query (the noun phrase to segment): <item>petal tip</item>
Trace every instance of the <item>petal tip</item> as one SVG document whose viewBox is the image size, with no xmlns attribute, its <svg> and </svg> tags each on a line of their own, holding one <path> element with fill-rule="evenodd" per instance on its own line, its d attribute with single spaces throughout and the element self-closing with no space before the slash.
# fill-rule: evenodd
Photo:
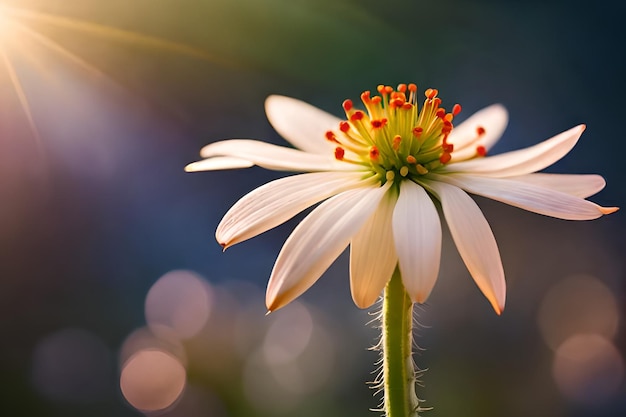
<svg viewBox="0 0 626 417">
<path fill-rule="evenodd" d="M 600 210 L 602 214 L 606 215 L 611 214 L 618 211 L 621 208 L 617 207 L 600 207 Z"/>
</svg>

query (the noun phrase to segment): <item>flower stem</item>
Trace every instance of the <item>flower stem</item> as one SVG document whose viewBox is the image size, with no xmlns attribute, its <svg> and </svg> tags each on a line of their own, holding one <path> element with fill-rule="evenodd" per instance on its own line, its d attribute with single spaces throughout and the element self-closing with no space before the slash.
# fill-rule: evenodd
<svg viewBox="0 0 626 417">
<path fill-rule="evenodd" d="M 387 417 L 418 417 L 419 401 L 415 392 L 415 370 L 412 355 L 412 342 L 413 304 L 406 292 L 401 277 L 398 267 L 384 290 L 382 317 L 382 336 L 381 343 L 383 363 L 384 391 L 384 409 Z"/>
</svg>

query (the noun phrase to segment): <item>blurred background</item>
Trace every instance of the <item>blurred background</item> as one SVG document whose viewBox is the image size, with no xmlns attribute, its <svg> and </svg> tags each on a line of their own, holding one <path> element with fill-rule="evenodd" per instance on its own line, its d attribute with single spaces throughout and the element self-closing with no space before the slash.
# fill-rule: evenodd
<svg viewBox="0 0 626 417">
<path fill-rule="evenodd" d="M 464 117 L 496 101 L 507 105 L 510 125 L 494 153 L 529 146 L 582 122 L 588 125 L 580 143 L 549 172 L 603 174 L 609 185 L 592 200 L 603 205 L 626 206 L 622 135 L 616 123 L 623 119 L 626 65 L 623 50 L 625 7 L 622 2 L 491 1 L 251 0 L 0 0 L 0 394 L 5 415 L 18 416 L 336 416 L 370 415 L 379 402 L 367 385 L 378 354 L 367 350 L 377 339 L 370 312 L 355 308 L 349 294 L 347 256 L 343 255 L 308 293 L 284 309 L 265 318 L 264 287 L 282 243 L 301 217 L 223 253 L 212 235 L 222 215 L 243 194 L 281 174 L 254 168 L 242 171 L 188 174 L 182 171 L 206 143 L 225 138 L 257 138 L 284 145 L 265 118 L 262 101 L 272 92 L 296 97 L 339 115 L 341 102 L 381 83 L 416 82 L 421 88 L 437 87 L 445 104 L 462 103 Z M 544 217 L 478 198 L 498 240 L 509 285 L 506 311 L 498 318 L 471 280 L 448 235 L 444 239 L 442 271 L 431 298 L 419 311 L 417 363 L 427 370 L 418 393 L 432 409 L 427 416 L 626 416 L 625 349 L 626 261 L 624 257 L 626 222 L 622 212 L 591 222 L 571 222 Z"/>
</svg>

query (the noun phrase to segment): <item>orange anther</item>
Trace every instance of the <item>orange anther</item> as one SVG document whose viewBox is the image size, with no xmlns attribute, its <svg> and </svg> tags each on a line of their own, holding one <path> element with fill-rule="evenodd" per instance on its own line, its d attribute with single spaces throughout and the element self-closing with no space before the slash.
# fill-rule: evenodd
<svg viewBox="0 0 626 417">
<path fill-rule="evenodd" d="M 350 124 L 346 121 L 341 121 L 339 124 L 339 129 L 343 132 L 345 133 L 349 131 L 350 129 Z"/>
<path fill-rule="evenodd" d="M 484 135 L 486 131 L 484 130 L 486 129 L 481 126 L 478 126 L 476 130 L 477 130 L 477 134 L 480 136 Z"/>
<path fill-rule="evenodd" d="M 412 155 L 408 155 L 406 158 L 407 163 L 411 164 L 415 164 L 417 162 L 416 158 Z"/>
<path fill-rule="evenodd" d="M 383 85 L 378 85 L 377 88 L 377 90 L 380 94 L 384 94 L 385 92 L 385 86 Z"/>
<path fill-rule="evenodd" d="M 456 103 L 453 107 L 452 113 L 455 117 L 457 115 L 461 112 L 462 108 L 461 105 L 457 104 Z"/>
<path fill-rule="evenodd" d="M 366 104 L 367 104 L 371 101 L 370 96 L 370 91 L 364 91 L 361 95 L 361 100 Z"/>
<path fill-rule="evenodd" d="M 413 93 L 417 91 L 417 85 L 412 83 L 408 85 L 408 90 Z"/>
<path fill-rule="evenodd" d="M 425 91 L 425 96 L 430 99 L 432 100 L 433 99 L 437 96 L 439 90 L 430 88 Z"/>
<path fill-rule="evenodd" d="M 418 126 L 418 127 L 413 128 L 412 132 L 415 137 L 418 138 L 420 137 L 423 132 L 423 128 Z"/>
<path fill-rule="evenodd" d="M 477 155 L 480 156 L 486 156 L 487 152 L 486 148 L 482 145 L 480 145 L 476 147 Z"/>
<path fill-rule="evenodd" d="M 369 154 L 370 159 L 374 161 L 376 161 L 378 160 L 380 155 L 379 151 L 376 146 L 372 146 L 370 149 Z"/>
<path fill-rule="evenodd" d="M 405 84 L 399 84 L 397 88 L 397 91 L 404 93 L 406 91 L 407 87 L 407 85 Z"/>
<path fill-rule="evenodd" d="M 393 149 L 397 151 L 399 149 L 402 139 L 403 138 L 399 135 L 395 135 L 393 139 L 393 143 L 392 145 Z"/>
<path fill-rule="evenodd" d="M 389 94 L 393 92 L 395 90 L 390 86 L 385 86 L 384 89 L 385 93 Z"/>
<path fill-rule="evenodd" d="M 439 161 L 443 164 L 444 164 L 448 163 L 451 159 L 451 155 L 449 152 L 445 152 L 440 156 Z"/>
<path fill-rule="evenodd" d="M 433 104 L 435 107 L 439 107 L 441 105 L 442 101 L 442 100 L 438 97 L 433 100 Z"/>
<path fill-rule="evenodd" d="M 364 115 L 363 111 L 357 110 L 350 116 L 350 120 L 353 121 L 358 121 L 363 119 Z"/>
<path fill-rule="evenodd" d="M 405 102 L 405 101 L 400 98 L 396 98 L 390 101 L 390 106 L 393 108 L 397 108 L 402 107 Z"/>
<path fill-rule="evenodd" d="M 343 160 L 345 154 L 345 150 L 341 147 L 336 147 L 335 152 L 335 158 L 338 160 Z"/>
<path fill-rule="evenodd" d="M 444 120 L 448 122 L 452 122 L 453 118 L 454 117 L 452 113 L 447 113 L 444 118 Z"/>
<path fill-rule="evenodd" d="M 414 107 L 413 106 L 412 104 L 407 102 L 402 105 L 402 109 L 406 110 L 410 110 Z"/>
<path fill-rule="evenodd" d="M 375 96 L 371 98 L 371 103 L 376 104 L 380 104 L 382 100 L 383 99 L 379 96 Z"/>
</svg>

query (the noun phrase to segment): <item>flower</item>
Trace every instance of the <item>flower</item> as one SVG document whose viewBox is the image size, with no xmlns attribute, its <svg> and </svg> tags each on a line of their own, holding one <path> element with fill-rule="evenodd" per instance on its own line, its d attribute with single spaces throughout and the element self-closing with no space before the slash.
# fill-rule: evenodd
<svg viewBox="0 0 626 417">
<path fill-rule="evenodd" d="M 396 88 L 380 85 L 376 96 L 367 91 L 360 96 L 366 111 L 356 108 L 349 99 L 343 102 L 346 119 L 342 120 L 299 100 L 282 96 L 269 96 L 265 105 L 267 116 L 274 128 L 297 149 L 278 146 L 254 140 L 226 140 L 209 144 L 200 151 L 203 160 L 187 165 L 187 172 L 251 167 L 255 165 L 274 170 L 308 172 L 275 180 L 254 190 L 239 200 L 225 215 L 216 230 L 216 239 L 225 248 L 262 233 L 281 224 L 307 208 L 321 202 L 292 232 L 278 255 L 267 287 L 266 304 L 269 312 L 283 307 L 308 289 L 350 244 L 350 283 L 353 300 L 358 307 L 365 308 L 374 303 L 398 266 L 407 292 L 414 302 L 423 303 L 428 298 L 439 273 L 442 233 L 438 208 L 439 203 L 459 253 L 475 282 L 499 315 L 503 309 L 506 297 L 504 272 L 495 238 L 482 212 L 468 193 L 479 195 L 530 211 L 553 217 L 572 220 L 594 219 L 617 210 L 613 207 L 602 207 L 585 199 L 606 186 L 602 176 L 535 173 L 557 161 L 571 150 L 585 129 L 585 125 L 579 125 L 529 148 L 491 156 L 485 156 L 504 131 L 508 118 L 505 108 L 496 104 L 479 111 L 455 127 L 452 122 L 462 108 L 457 104 L 447 113 L 436 89 L 426 89 L 424 105 L 418 106 L 417 86 L 401 84 Z"/>
</svg>

